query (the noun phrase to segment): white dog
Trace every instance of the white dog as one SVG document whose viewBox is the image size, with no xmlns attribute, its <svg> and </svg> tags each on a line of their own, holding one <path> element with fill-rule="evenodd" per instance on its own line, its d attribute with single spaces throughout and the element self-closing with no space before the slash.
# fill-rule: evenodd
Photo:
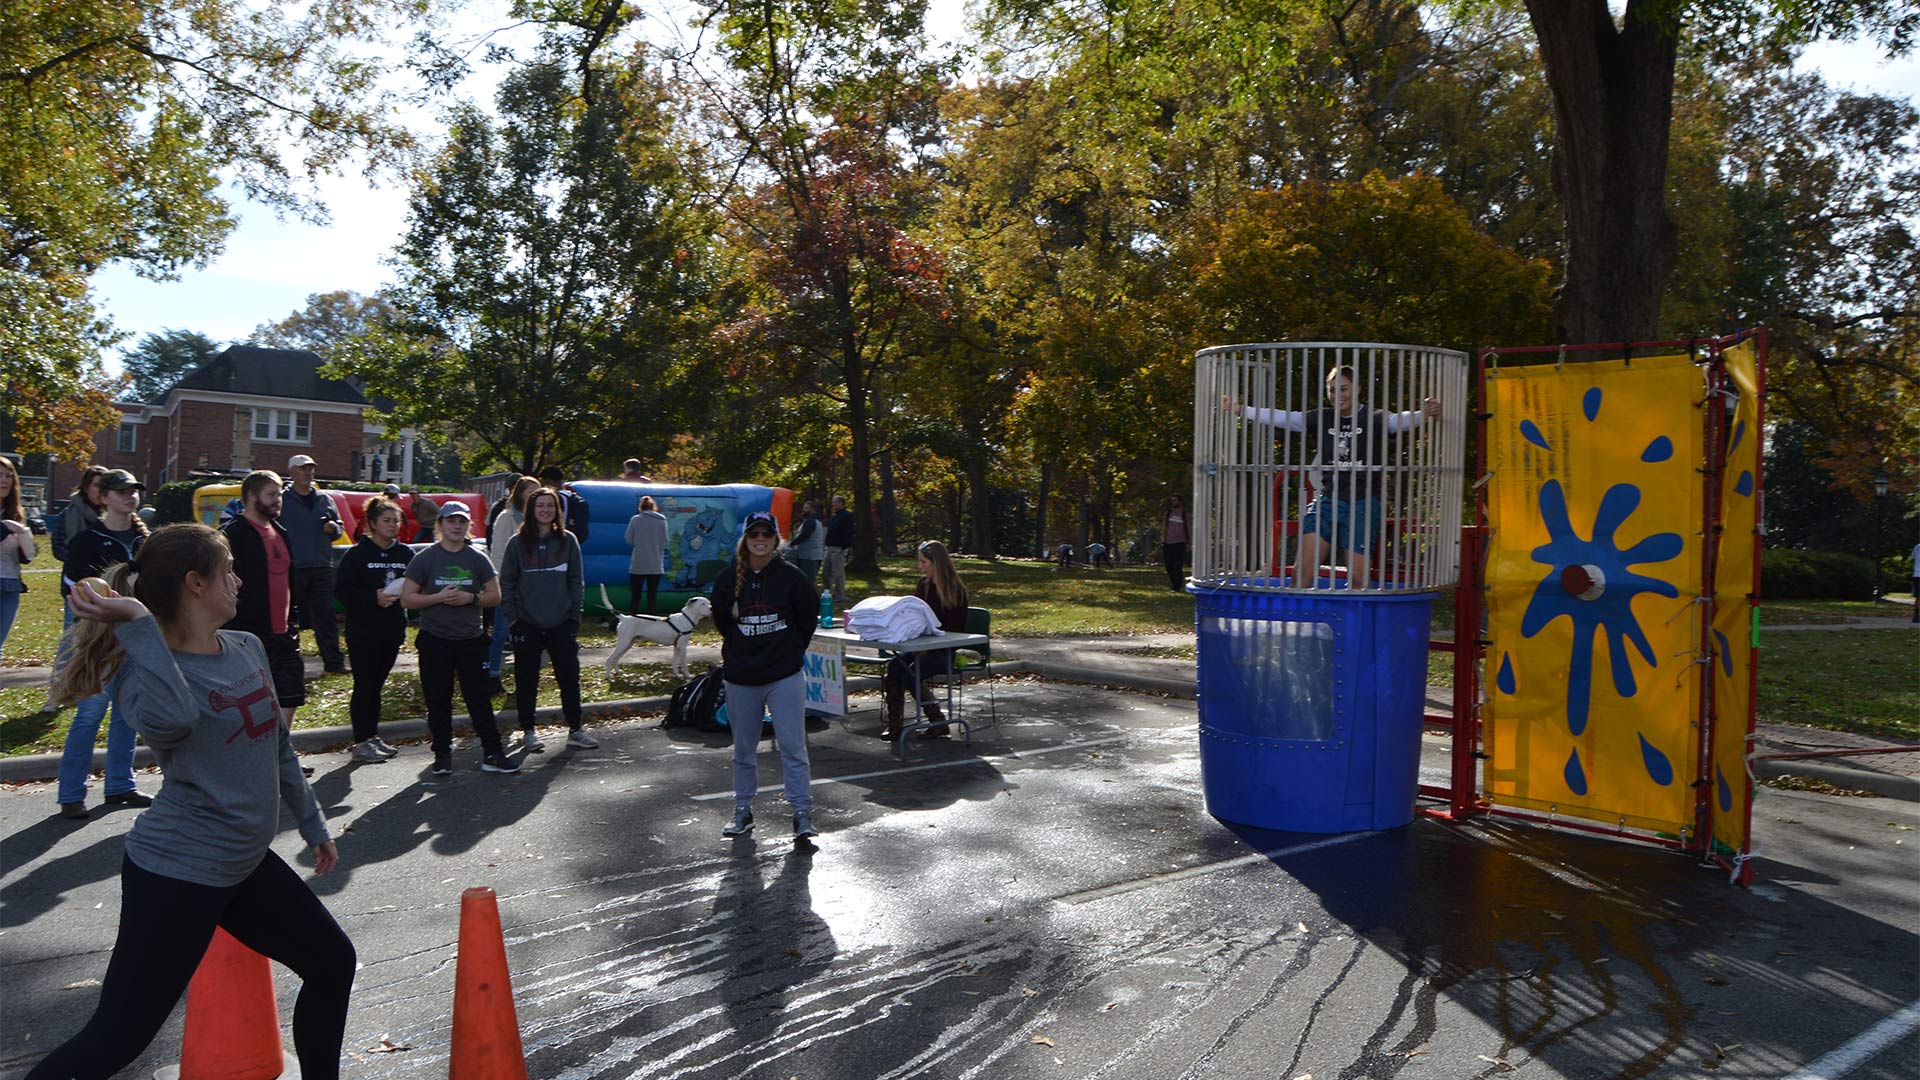
<svg viewBox="0 0 1920 1080">
<path fill-rule="evenodd" d="M 689 638 L 700 622 L 710 617 L 712 612 L 711 602 L 706 596 L 694 595 L 680 611 L 665 617 L 620 614 L 617 629 L 616 647 L 606 660 L 605 669 L 610 679 L 622 657 L 639 639 L 674 646 L 673 672 L 683 680 L 690 675 L 687 655 Z M 608 611 L 614 611 L 602 584 L 601 591 L 603 604 Z"/>
</svg>

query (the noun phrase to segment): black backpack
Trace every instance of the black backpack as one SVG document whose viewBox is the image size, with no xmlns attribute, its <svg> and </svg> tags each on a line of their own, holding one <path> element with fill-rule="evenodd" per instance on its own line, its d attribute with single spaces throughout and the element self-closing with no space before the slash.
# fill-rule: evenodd
<svg viewBox="0 0 1920 1080">
<path fill-rule="evenodd" d="M 716 719 L 716 713 L 726 697 L 721 669 L 712 668 L 683 684 L 673 692 L 662 727 L 694 727 L 701 731 L 712 732 L 727 730 Z"/>
</svg>

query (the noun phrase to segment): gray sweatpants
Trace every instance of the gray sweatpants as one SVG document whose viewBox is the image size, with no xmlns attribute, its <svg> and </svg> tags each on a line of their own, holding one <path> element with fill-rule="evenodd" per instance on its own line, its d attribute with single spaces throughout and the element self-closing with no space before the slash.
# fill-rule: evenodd
<svg viewBox="0 0 1920 1080">
<path fill-rule="evenodd" d="M 823 588 L 831 592 L 833 600 L 837 603 L 844 603 L 848 600 L 847 591 L 846 562 L 850 549 L 841 547 L 827 546 L 824 550 L 824 576 L 822 582 Z"/>
<path fill-rule="evenodd" d="M 771 714 L 777 749 L 780 756 L 785 797 L 795 812 L 811 811 L 810 768 L 805 738 L 803 673 L 798 672 L 770 684 L 753 686 L 725 683 L 727 713 L 733 737 L 732 767 L 736 805 L 749 805 L 758 789 L 757 762 L 763 714 Z"/>
</svg>

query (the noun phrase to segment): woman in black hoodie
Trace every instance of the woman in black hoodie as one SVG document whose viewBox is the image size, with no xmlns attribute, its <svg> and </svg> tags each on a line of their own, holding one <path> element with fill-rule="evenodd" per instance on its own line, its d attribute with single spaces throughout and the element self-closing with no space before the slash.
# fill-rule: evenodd
<svg viewBox="0 0 1920 1080">
<path fill-rule="evenodd" d="M 777 557 L 780 539 L 775 519 L 767 512 L 749 513 L 734 559 L 716 581 L 712 598 L 714 620 L 723 637 L 722 658 L 727 707 L 733 738 L 732 767 L 736 800 L 735 813 L 722 835 L 734 838 L 749 832 L 754 821 L 750 803 L 757 789 L 757 756 L 763 714 L 770 714 L 780 757 L 785 795 L 792 808 L 795 845 L 807 846 L 807 839 L 818 834 L 811 823 L 810 769 L 805 738 L 802 664 L 817 622 L 817 601 L 808 582 L 794 566 Z"/>
<path fill-rule="evenodd" d="M 354 659 L 350 716 L 356 744 L 351 757 L 356 762 L 379 763 L 398 754 L 378 736 L 382 691 L 406 637 L 407 619 L 395 583 L 403 580 L 413 552 L 397 540 L 404 516 L 399 505 L 383 495 L 368 500 L 362 515 L 366 530 L 358 543 L 344 556 L 336 573 L 335 596 L 345 610 L 345 633 L 348 652 Z"/>
</svg>

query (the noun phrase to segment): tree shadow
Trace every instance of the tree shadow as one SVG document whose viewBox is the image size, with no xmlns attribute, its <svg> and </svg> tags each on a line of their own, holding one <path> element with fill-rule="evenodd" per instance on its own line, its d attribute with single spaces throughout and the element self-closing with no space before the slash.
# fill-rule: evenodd
<svg viewBox="0 0 1920 1080">
<path fill-rule="evenodd" d="M 103 834 L 84 847 L 38 865 L 24 875 L 0 887 L 0 926 L 9 928 L 26 925 L 63 904 L 72 892 L 119 875 L 124 833 Z M 55 816 L 13 833 L 0 842 L 0 867 L 9 870 L 27 865 L 50 851 L 62 839 L 85 827 Z"/>
</svg>

